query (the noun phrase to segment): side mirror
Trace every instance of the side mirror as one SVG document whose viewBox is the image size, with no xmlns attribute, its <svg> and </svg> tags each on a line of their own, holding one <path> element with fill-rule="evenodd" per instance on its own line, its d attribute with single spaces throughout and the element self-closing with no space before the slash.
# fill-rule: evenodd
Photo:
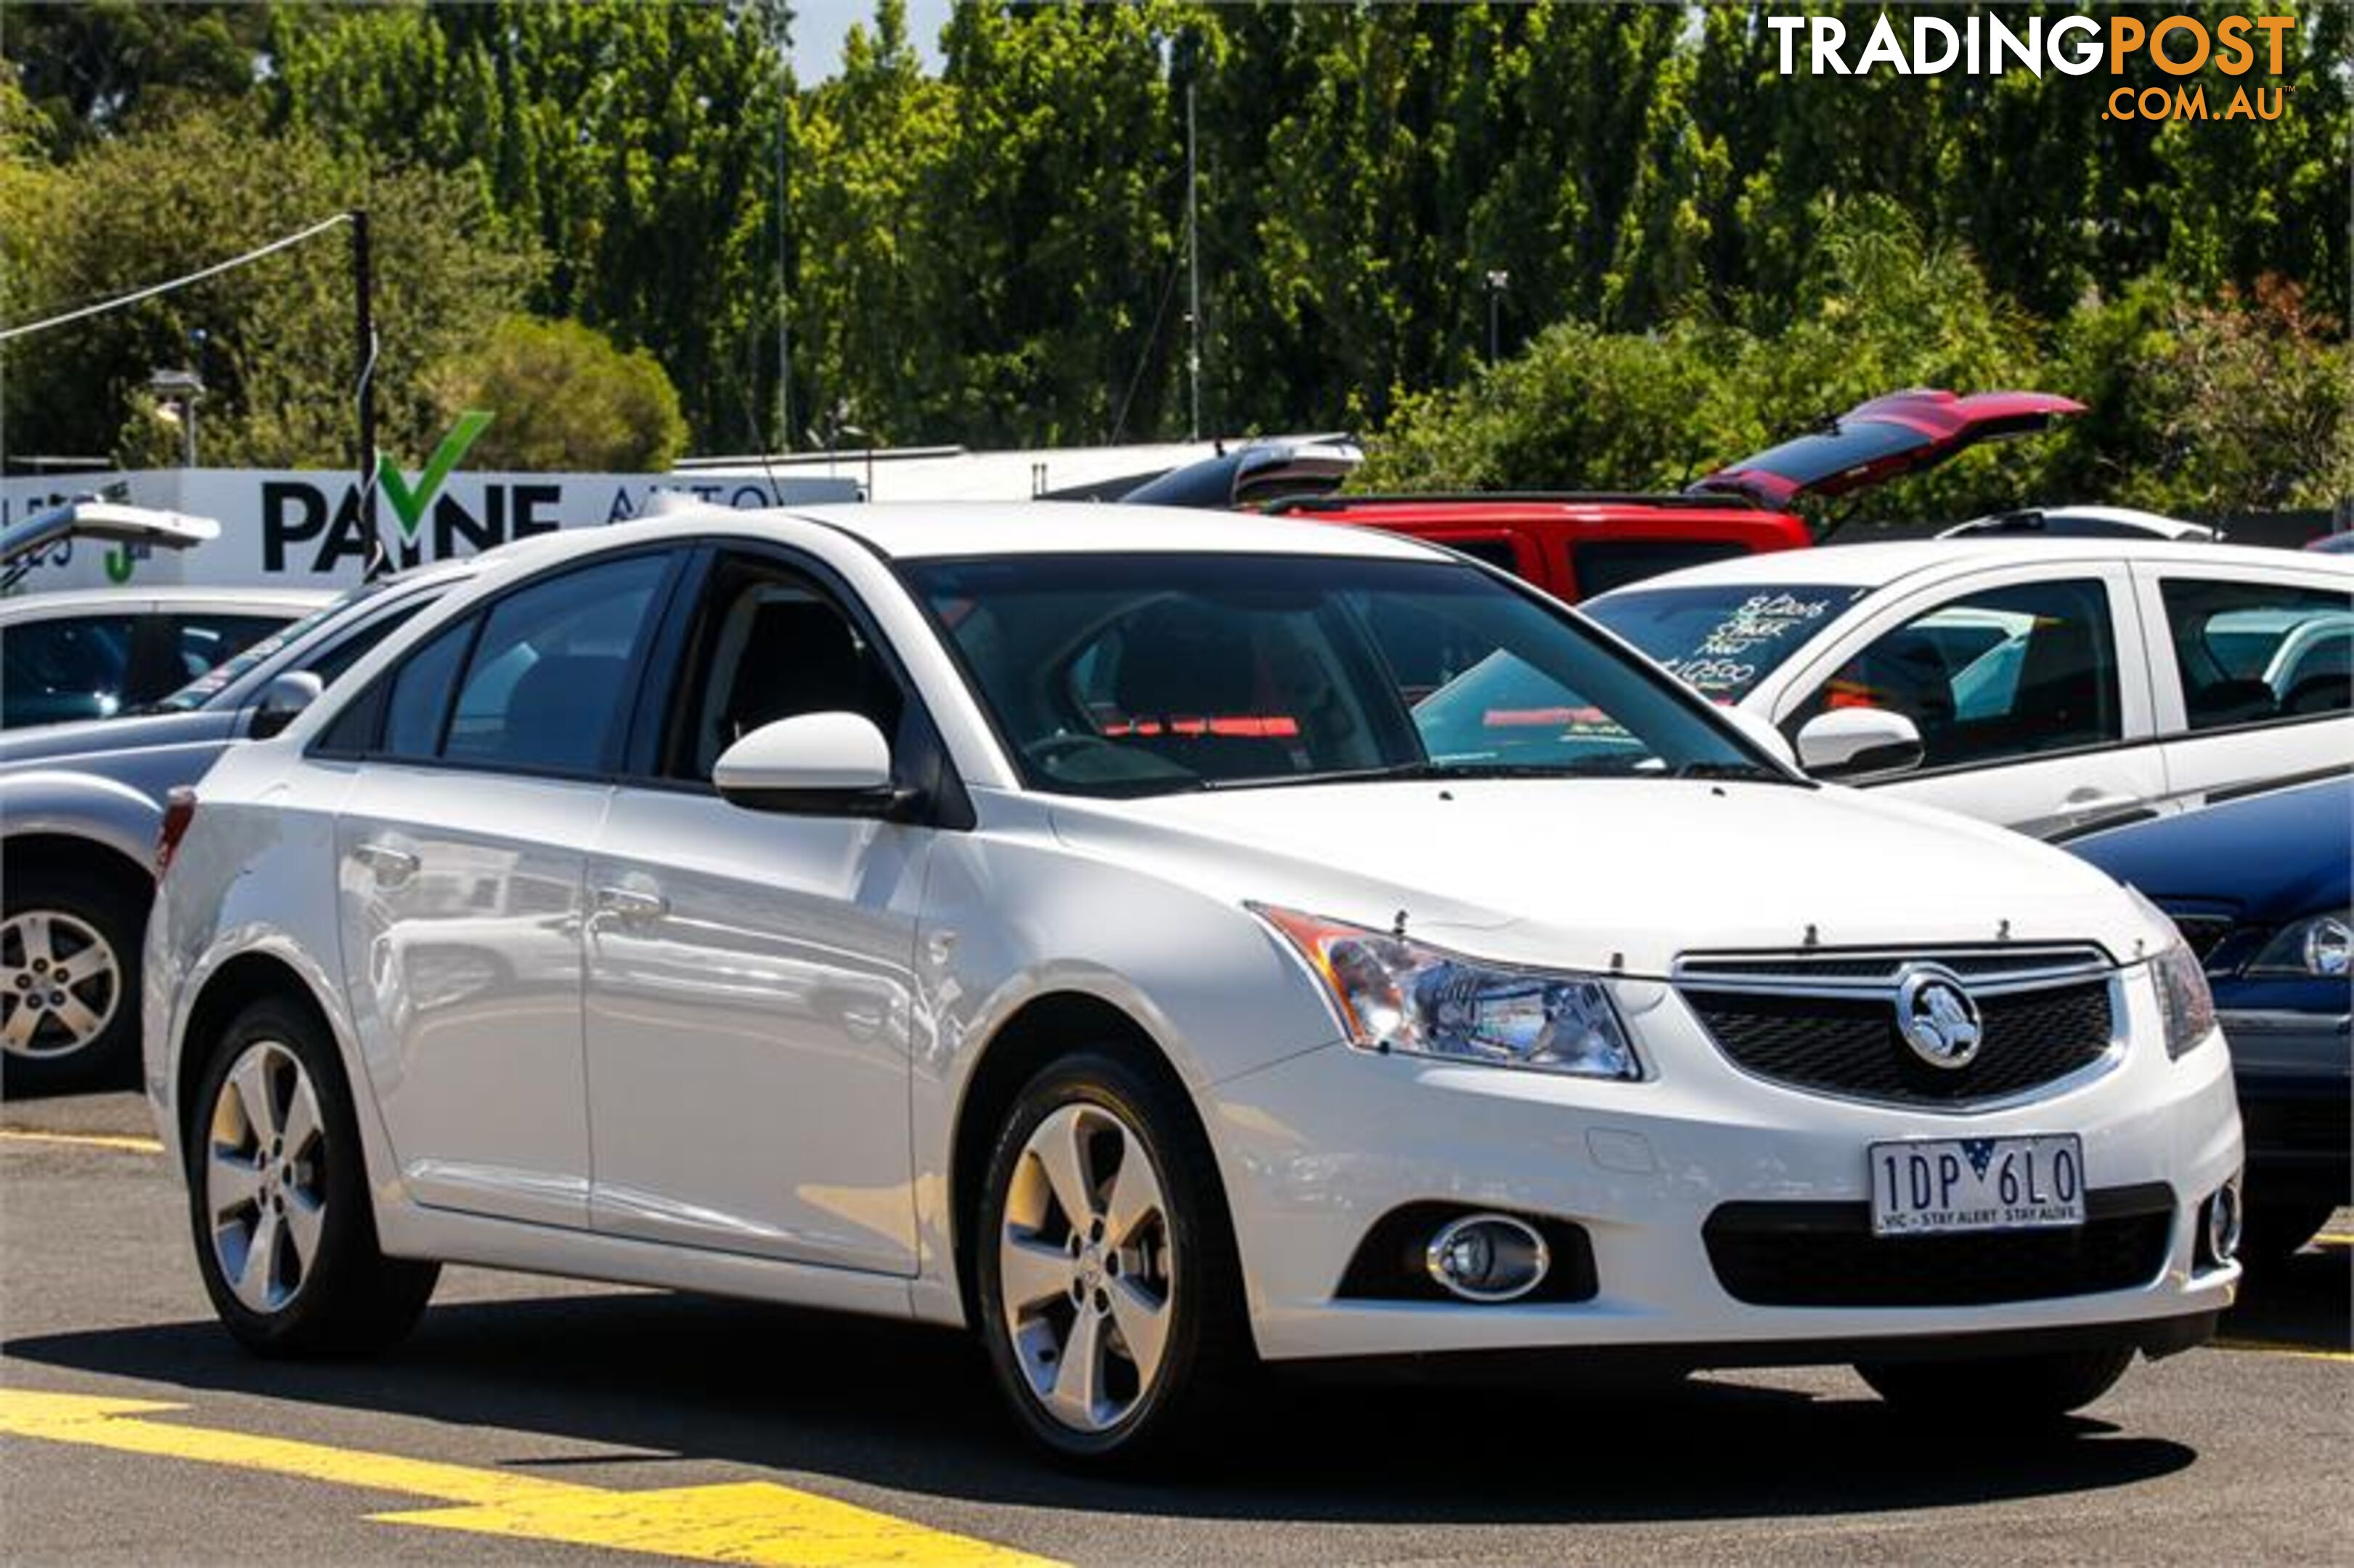
<svg viewBox="0 0 2354 1568">
<path fill-rule="evenodd" d="M 716 758 L 713 778 L 717 791 L 731 803 L 750 810 L 822 815 L 891 817 L 911 801 L 915 792 L 894 788 L 889 745 L 878 727 L 864 715 L 848 712 L 827 712 L 787 717 L 760 726 L 734 742 Z"/>
<path fill-rule="evenodd" d="M 319 675 L 307 671 L 288 671 L 273 678 L 264 689 L 257 704 L 250 729 L 252 739 L 266 739 L 280 733 L 323 694 L 324 684 Z"/>
<path fill-rule="evenodd" d="M 1771 722 L 1756 712 L 1735 706 L 1721 708 L 1721 713 L 1753 743 L 1787 766 L 1796 770 L 1799 768 L 1798 758 L 1789 741 Z"/>
<path fill-rule="evenodd" d="M 1915 723 L 1902 714 L 1877 708 L 1842 708 L 1821 713 L 1802 726 L 1795 744 L 1799 762 L 1809 774 L 1819 779 L 1840 779 L 1904 771 L 1917 766 L 1925 755 L 1924 742 Z"/>
</svg>

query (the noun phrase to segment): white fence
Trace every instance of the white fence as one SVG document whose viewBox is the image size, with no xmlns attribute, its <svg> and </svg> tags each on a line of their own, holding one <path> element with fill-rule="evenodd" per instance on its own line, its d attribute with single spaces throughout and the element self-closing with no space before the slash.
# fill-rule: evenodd
<svg viewBox="0 0 2354 1568">
<path fill-rule="evenodd" d="M 213 517 L 223 526 L 219 540 L 194 550 L 135 558 L 119 547 L 69 543 L 58 547 L 26 578 L 19 591 L 143 583 L 342 588 L 360 581 L 372 549 L 360 518 L 355 476 L 347 471 L 176 469 L 0 479 L 0 524 L 113 483 L 127 483 L 133 503 Z M 381 486 L 376 500 L 377 533 L 402 566 L 468 554 L 518 537 L 563 528 L 603 525 L 644 515 L 665 492 L 736 508 L 854 499 L 857 486 L 850 481 L 692 474 L 558 474 L 457 471 L 429 487 L 415 478 L 398 493 Z"/>
</svg>

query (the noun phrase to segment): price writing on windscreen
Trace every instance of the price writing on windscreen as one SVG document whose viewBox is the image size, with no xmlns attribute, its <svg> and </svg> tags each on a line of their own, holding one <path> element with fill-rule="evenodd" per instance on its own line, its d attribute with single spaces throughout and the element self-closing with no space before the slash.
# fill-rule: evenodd
<svg viewBox="0 0 2354 1568">
<path fill-rule="evenodd" d="M 1665 668 L 1702 692 L 1743 690 L 1756 678 L 1760 668 L 1752 656 L 1758 649 L 1785 641 L 1795 629 L 1809 628 L 1832 608 L 1829 599 L 1808 599 L 1781 591 L 1753 595 L 1733 609 L 1696 644 L 1691 653 L 1665 661 Z"/>
</svg>

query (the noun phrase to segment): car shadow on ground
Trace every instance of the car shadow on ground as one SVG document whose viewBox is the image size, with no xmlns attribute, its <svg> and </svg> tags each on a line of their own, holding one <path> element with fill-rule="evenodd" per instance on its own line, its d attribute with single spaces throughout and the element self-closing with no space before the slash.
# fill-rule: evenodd
<svg viewBox="0 0 2354 1568">
<path fill-rule="evenodd" d="M 47 1366 L 167 1385 L 376 1412 L 612 1446 L 612 1461 L 723 1461 L 988 1503 L 1135 1514 L 1315 1522 L 1553 1523 L 1849 1514 L 2072 1493 L 2142 1482 L 2192 1464 L 2192 1448 L 2084 1418 L 2041 1440 L 1985 1441 L 1905 1425 L 1857 1385 L 1830 1396 L 1704 1377 L 1641 1392 L 1425 1389 L 1276 1382 L 1239 1414 L 1215 1458 L 1166 1480 L 1074 1478 L 1037 1457 L 999 1410 L 982 1358 L 960 1334 L 655 1292 L 455 1304 L 433 1310 L 414 1338 L 378 1361 L 338 1364 L 268 1363 L 243 1354 L 209 1321 L 19 1338 L 5 1354 Z M 535 1454 L 523 1442 L 502 1463 L 568 1467 L 596 1460 Z"/>
</svg>

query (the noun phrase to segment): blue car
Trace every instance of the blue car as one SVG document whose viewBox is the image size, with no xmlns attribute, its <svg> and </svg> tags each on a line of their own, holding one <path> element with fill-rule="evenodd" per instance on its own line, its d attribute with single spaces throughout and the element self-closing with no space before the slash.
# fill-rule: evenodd
<svg viewBox="0 0 2354 1568">
<path fill-rule="evenodd" d="M 2142 892 L 2167 911 L 2204 961 L 2232 1057 L 2247 1144 L 2247 1220 L 2242 1253 L 2253 1261 L 2277 1259 L 2297 1250 L 2325 1225 L 2335 1207 L 2354 1200 L 2349 1158 L 2354 1051 L 2349 1051 L 2354 981 L 2349 980 L 2349 874 L 2354 871 L 2354 779 L 2342 777 L 2231 801 L 2202 811 L 2138 823 L 2078 840 L 2067 847 Z"/>
</svg>

